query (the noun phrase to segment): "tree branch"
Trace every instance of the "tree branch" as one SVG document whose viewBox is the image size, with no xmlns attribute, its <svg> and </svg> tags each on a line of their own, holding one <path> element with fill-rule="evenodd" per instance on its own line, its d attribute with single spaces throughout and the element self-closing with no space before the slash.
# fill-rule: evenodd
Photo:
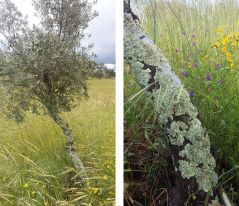
<svg viewBox="0 0 239 206">
<path fill-rule="evenodd" d="M 215 171 L 216 164 L 210 150 L 210 142 L 209 137 L 206 131 L 202 126 L 200 120 L 197 118 L 198 112 L 191 102 L 189 95 L 179 79 L 172 70 L 168 61 L 163 55 L 159 48 L 145 35 L 140 26 L 137 16 L 132 12 L 127 0 L 124 0 L 124 55 L 125 59 L 130 66 L 137 79 L 138 83 L 144 88 L 147 88 L 148 93 L 152 98 L 155 112 L 156 112 L 160 123 L 166 130 L 170 143 L 171 150 L 175 163 L 175 169 L 180 175 L 183 180 L 188 180 L 186 183 L 189 193 L 193 193 L 199 190 L 205 198 L 207 192 L 212 191 L 213 186 L 217 183 L 217 175 Z"/>
</svg>

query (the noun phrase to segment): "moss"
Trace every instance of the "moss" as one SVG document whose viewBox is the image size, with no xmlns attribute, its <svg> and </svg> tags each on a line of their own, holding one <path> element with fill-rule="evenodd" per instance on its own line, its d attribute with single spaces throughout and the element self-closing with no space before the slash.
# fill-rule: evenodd
<svg viewBox="0 0 239 206">
<path fill-rule="evenodd" d="M 214 170 L 215 168 L 215 161 L 210 152 L 210 142 L 209 138 L 197 117 L 198 113 L 197 109 L 192 104 L 189 96 L 187 92 L 183 87 L 180 80 L 171 69 L 171 67 L 167 59 L 163 56 L 161 52 L 143 33 L 139 25 L 133 21 L 130 15 L 125 14 L 125 33 L 124 42 L 125 58 L 131 66 L 132 70 L 135 74 L 139 84 L 144 87 L 148 87 L 150 83 L 149 80 L 153 78 L 158 87 L 155 87 L 151 93 L 154 101 L 154 108 L 158 115 L 158 118 L 161 124 L 166 128 L 171 144 L 178 146 L 180 159 L 177 166 L 183 178 L 188 178 L 195 177 L 200 189 L 208 192 L 217 181 L 217 176 Z M 145 65 L 149 65 L 157 71 L 151 72 L 150 68 L 145 69 Z M 180 118 L 184 115 L 186 119 Z"/>
</svg>

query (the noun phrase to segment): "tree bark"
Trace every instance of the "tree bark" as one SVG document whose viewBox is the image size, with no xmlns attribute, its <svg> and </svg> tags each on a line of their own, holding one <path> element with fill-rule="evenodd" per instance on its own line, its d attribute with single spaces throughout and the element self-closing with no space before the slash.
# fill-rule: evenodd
<svg viewBox="0 0 239 206">
<path fill-rule="evenodd" d="M 49 113 L 52 118 L 61 129 L 63 133 L 66 140 L 66 146 L 67 152 L 69 155 L 71 159 L 76 170 L 79 172 L 82 179 L 86 177 L 87 175 L 87 174 L 86 170 L 73 145 L 73 138 L 71 132 L 67 123 L 60 117 L 58 113 L 48 110 Z"/>
<path fill-rule="evenodd" d="M 193 105 L 190 100 L 189 94 L 183 86 L 180 80 L 172 70 L 168 61 L 163 55 L 159 48 L 146 36 L 142 30 L 138 17 L 131 10 L 129 2 L 124 0 L 124 57 L 126 61 L 131 67 L 131 71 L 135 74 L 137 81 L 142 87 L 147 89 L 147 93 L 152 97 L 155 112 L 161 125 L 165 128 L 170 144 L 170 148 L 176 172 L 179 175 L 178 180 L 174 188 L 171 188 L 171 193 L 172 199 L 169 205 L 180 206 L 185 204 L 189 194 L 195 193 L 199 194 L 204 201 L 208 192 L 212 192 L 212 188 L 217 184 L 218 178 L 215 169 L 216 165 L 215 160 L 212 155 L 209 137 L 206 131 L 202 126 L 198 116 L 198 111 Z M 176 192 L 179 194 L 177 198 Z"/>
</svg>

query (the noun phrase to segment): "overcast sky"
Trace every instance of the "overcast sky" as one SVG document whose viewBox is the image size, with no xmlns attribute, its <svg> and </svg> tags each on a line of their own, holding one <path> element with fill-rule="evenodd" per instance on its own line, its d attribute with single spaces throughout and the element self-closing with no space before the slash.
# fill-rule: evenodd
<svg viewBox="0 0 239 206">
<path fill-rule="evenodd" d="M 94 19 L 91 23 L 88 29 L 88 32 L 93 35 L 89 41 L 94 43 L 94 51 L 97 55 L 98 57 L 98 61 L 107 64 L 115 64 L 115 4 L 116 0 L 98 0 L 98 2 L 96 6 L 96 10 L 99 12 L 99 16 Z"/>
<path fill-rule="evenodd" d="M 86 32 L 92 35 L 90 39 L 86 40 L 86 43 L 94 43 L 93 52 L 97 54 L 96 61 L 102 63 L 106 64 L 110 67 L 113 67 L 109 64 L 115 64 L 115 0 L 98 0 L 97 4 L 95 7 L 99 14 L 89 25 L 89 27 Z M 32 0 L 12 0 L 18 8 L 24 15 L 28 15 L 28 20 L 30 24 L 37 24 L 40 20 L 34 16 L 34 8 L 31 4 Z"/>
</svg>

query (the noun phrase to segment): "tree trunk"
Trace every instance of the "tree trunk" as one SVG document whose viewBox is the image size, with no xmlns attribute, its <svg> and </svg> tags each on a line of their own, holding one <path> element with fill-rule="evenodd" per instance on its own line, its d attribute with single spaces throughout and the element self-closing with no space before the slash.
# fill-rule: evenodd
<svg viewBox="0 0 239 206">
<path fill-rule="evenodd" d="M 73 145 L 73 138 L 71 134 L 71 132 L 67 123 L 60 117 L 58 113 L 48 110 L 50 115 L 52 118 L 61 129 L 63 132 L 64 136 L 66 140 L 66 145 L 67 151 L 72 161 L 75 168 L 80 174 L 82 179 L 87 176 L 87 173 L 85 167 L 84 167 L 82 162 L 79 157 Z"/>
<path fill-rule="evenodd" d="M 165 128 L 170 144 L 170 148 L 176 172 L 179 176 L 173 188 L 169 192 L 169 197 L 171 194 L 171 200 L 168 205 L 180 206 L 184 205 L 189 195 L 196 192 L 204 202 L 208 192 L 212 192 L 212 188 L 217 184 L 218 178 L 215 170 L 216 164 L 211 152 L 210 140 L 206 131 L 202 126 L 198 116 L 198 111 L 193 105 L 190 100 L 189 94 L 183 86 L 180 80 L 171 69 L 171 66 L 160 50 L 142 31 L 138 17 L 132 11 L 128 1 L 124 0 L 124 57 L 126 61 L 130 66 L 132 71 L 135 75 L 138 82 L 142 87 L 147 89 L 147 93 L 152 97 L 155 112 L 161 125 Z"/>
</svg>

